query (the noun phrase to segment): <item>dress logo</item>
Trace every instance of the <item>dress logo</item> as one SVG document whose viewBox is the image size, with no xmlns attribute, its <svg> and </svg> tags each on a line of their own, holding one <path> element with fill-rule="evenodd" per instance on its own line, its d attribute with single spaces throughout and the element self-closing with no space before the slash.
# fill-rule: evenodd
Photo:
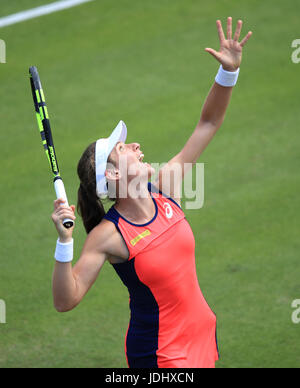
<svg viewBox="0 0 300 388">
<path fill-rule="evenodd" d="M 130 245 L 134 246 L 142 239 L 147 236 L 151 235 L 151 232 L 147 229 L 129 242 L 132 244 Z"/>
<path fill-rule="evenodd" d="M 163 205 L 164 209 L 165 209 L 165 213 L 167 218 L 170 219 L 173 217 L 173 210 L 170 204 L 165 202 Z"/>
</svg>

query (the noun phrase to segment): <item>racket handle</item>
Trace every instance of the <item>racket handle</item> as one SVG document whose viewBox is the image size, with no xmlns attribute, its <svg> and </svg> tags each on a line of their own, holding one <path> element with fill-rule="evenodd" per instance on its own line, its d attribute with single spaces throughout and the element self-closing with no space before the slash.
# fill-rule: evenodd
<svg viewBox="0 0 300 388">
<path fill-rule="evenodd" d="M 69 206 L 65 189 L 62 179 L 60 177 L 56 177 L 54 181 L 54 186 L 56 194 L 57 199 L 60 199 L 58 198 L 65 200 L 64 206 L 69 207 Z M 74 223 L 73 220 L 69 219 L 64 219 L 63 222 L 64 227 L 68 229 L 72 227 L 73 227 Z"/>
</svg>

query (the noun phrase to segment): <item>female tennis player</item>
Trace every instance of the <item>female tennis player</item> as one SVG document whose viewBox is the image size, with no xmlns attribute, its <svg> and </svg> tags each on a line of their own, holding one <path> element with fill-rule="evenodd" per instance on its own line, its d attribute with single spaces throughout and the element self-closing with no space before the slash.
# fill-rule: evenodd
<svg viewBox="0 0 300 388">
<path fill-rule="evenodd" d="M 162 188 L 162 176 L 176 165 L 194 164 L 222 124 L 239 72 L 242 56 L 242 49 L 252 34 L 250 31 L 240 43 L 239 40 L 243 21 L 238 21 L 235 33 L 232 38 L 232 18 L 227 19 L 227 39 L 224 34 L 221 22 L 216 21 L 220 42 L 220 50 L 206 49 L 221 65 L 217 76 L 204 105 L 200 120 L 191 136 L 180 152 L 175 156 L 159 171 L 158 178 L 154 184 L 148 182 L 155 171 L 150 164 L 142 162 L 143 154 L 139 143 L 126 144 L 127 128 L 121 121 L 109 138 L 99 140 L 88 147 L 79 161 L 78 172 L 80 183 L 78 194 L 78 211 L 81 216 L 88 235 L 80 257 L 75 266 L 70 265 L 73 258 L 73 229 L 65 229 L 61 222 L 66 218 L 75 219 L 75 206 L 63 207 L 63 200 L 55 200 L 52 218 L 59 234 L 55 254 L 56 262 L 53 279 L 54 305 L 59 312 L 69 311 L 79 304 L 97 278 L 102 267 L 107 260 L 111 264 L 129 291 L 131 316 L 126 338 L 125 354 L 130 368 L 213 368 L 218 357 L 216 338 L 216 318 L 204 299 L 198 283 L 195 264 L 195 239 L 180 204 L 178 185 L 182 184 L 183 174 L 170 182 Z M 114 204 L 106 214 L 100 200 L 107 195 L 114 198 Z"/>
</svg>

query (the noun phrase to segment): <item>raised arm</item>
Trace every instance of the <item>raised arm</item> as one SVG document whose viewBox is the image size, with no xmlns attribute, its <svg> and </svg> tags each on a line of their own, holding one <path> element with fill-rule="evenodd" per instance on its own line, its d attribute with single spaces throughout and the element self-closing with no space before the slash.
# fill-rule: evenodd
<svg viewBox="0 0 300 388">
<path fill-rule="evenodd" d="M 180 198 L 181 186 L 184 174 L 189 170 L 183 167 L 186 164 L 194 165 L 222 124 L 232 95 L 233 87 L 227 86 L 222 86 L 215 81 L 207 97 L 202 110 L 200 119 L 194 131 L 181 151 L 164 166 L 159 172 L 158 178 L 155 184 L 160 190 L 174 198 L 180 204 Z M 220 43 L 220 50 L 216 51 L 210 47 L 204 50 L 209 53 L 221 64 L 226 76 L 232 77 L 233 73 L 238 71 L 242 60 L 242 52 L 243 48 L 252 34 L 250 31 L 243 40 L 239 42 L 242 26 L 242 20 L 238 21 L 234 37 L 232 37 L 232 19 L 230 16 L 227 21 L 227 38 L 226 40 L 220 19 L 217 22 L 217 27 Z M 170 177 L 170 179 L 165 178 Z"/>
</svg>

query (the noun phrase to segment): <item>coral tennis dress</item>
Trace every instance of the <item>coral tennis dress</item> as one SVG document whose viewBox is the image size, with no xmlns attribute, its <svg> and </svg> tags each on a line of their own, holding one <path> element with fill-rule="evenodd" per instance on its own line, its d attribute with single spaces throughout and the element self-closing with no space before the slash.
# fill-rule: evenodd
<svg viewBox="0 0 300 388">
<path fill-rule="evenodd" d="M 123 263 L 112 265 L 129 292 L 131 317 L 125 343 L 125 349 L 128 366 L 134 368 L 214 368 L 218 355 L 216 336 L 216 317 L 206 302 L 199 287 L 196 271 L 195 260 L 195 240 L 191 229 L 180 206 L 176 202 L 162 194 L 156 187 L 149 182 L 148 188 L 155 206 L 156 212 L 154 218 L 148 223 L 141 225 L 133 224 L 120 215 L 113 205 L 104 218 L 113 222 L 125 241 L 129 251 L 129 260 Z"/>
</svg>

